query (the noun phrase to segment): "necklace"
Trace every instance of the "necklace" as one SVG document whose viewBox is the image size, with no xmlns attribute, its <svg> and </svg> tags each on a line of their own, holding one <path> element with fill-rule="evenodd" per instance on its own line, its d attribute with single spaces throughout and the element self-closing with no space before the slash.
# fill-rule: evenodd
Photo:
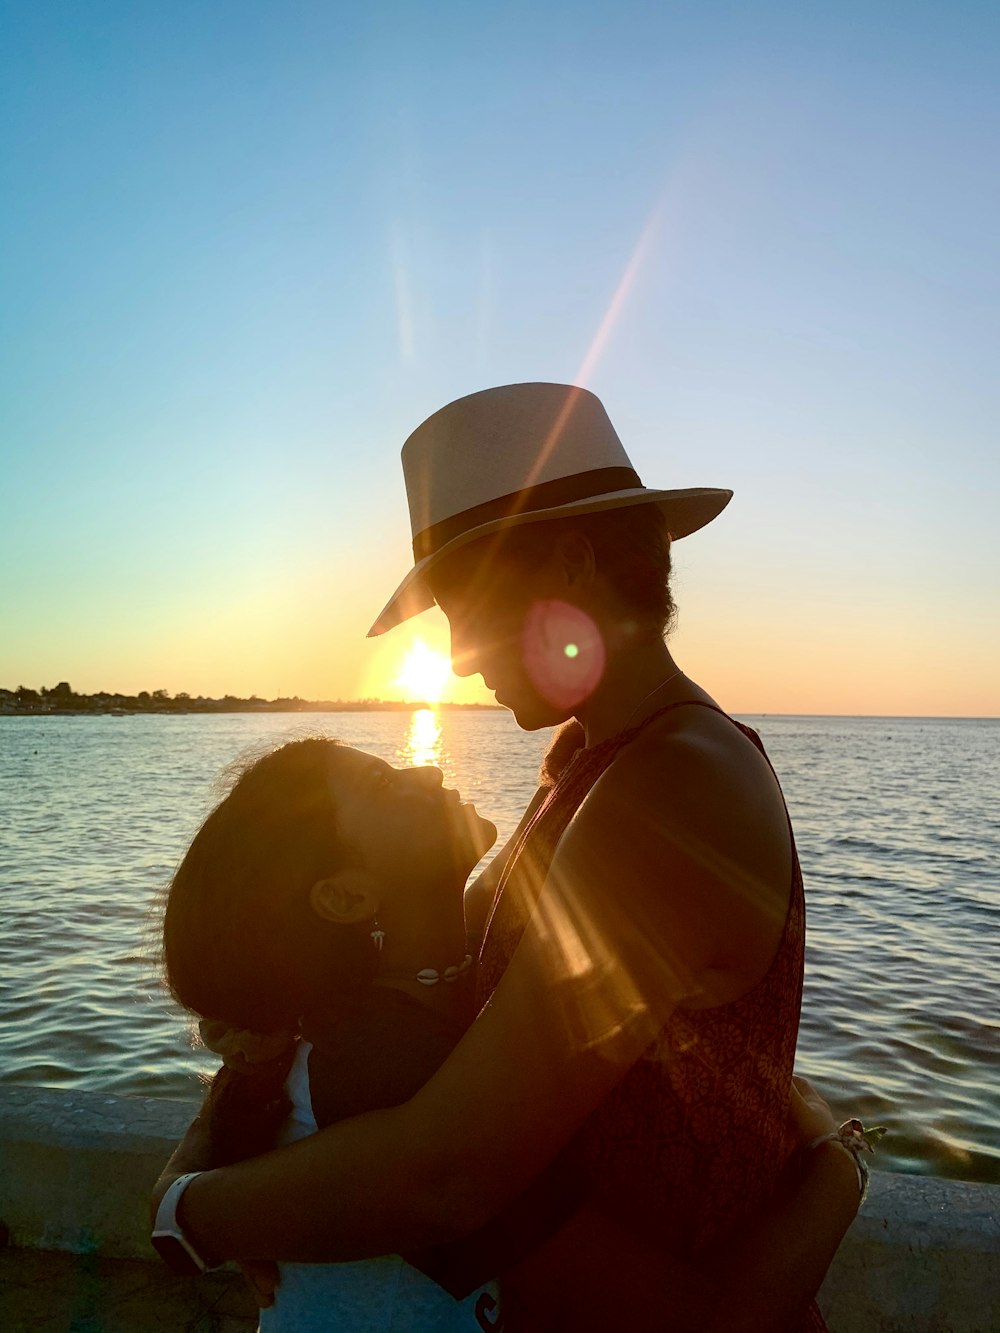
<svg viewBox="0 0 1000 1333">
<path fill-rule="evenodd" d="M 471 954 L 466 954 L 460 964 L 447 967 L 443 973 L 439 973 L 436 969 L 426 968 L 417 973 L 416 980 L 424 986 L 432 986 L 443 980 L 447 983 L 453 983 L 467 972 L 472 964 Z"/>
<path fill-rule="evenodd" d="M 630 724 L 646 703 L 661 691 L 668 684 L 678 676 L 682 674 L 680 667 L 669 676 L 662 681 L 641 699 L 632 711 L 621 729 L 621 732 L 627 731 Z"/>
<path fill-rule="evenodd" d="M 459 964 L 448 966 L 442 973 L 434 968 L 424 968 L 415 974 L 399 971 L 382 973 L 376 978 L 377 982 L 389 982 L 403 980 L 414 980 L 424 987 L 434 986 L 443 981 L 448 984 L 453 984 L 468 972 L 473 963 L 472 954 L 466 954 Z"/>
<path fill-rule="evenodd" d="M 472 965 L 473 960 L 471 954 L 467 953 L 459 964 L 449 965 L 442 973 L 432 967 L 419 970 L 414 979 L 424 986 L 433 986 L 442 981 L 451 984 L 467 973 Z M 373 919 L 374 928 L 370 933 L 377 953 L 381 953 L 385 939 L 385 932 L 379 927 L 377 918 Z M 386 979 L 403 977 L 404 973 L 386 973 L 382 976 Z"/>
</svg>

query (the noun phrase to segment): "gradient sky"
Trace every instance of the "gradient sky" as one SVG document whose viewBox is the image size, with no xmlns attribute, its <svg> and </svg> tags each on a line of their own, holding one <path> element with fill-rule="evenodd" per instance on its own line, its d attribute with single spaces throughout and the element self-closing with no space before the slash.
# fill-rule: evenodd
<svg viewBox="0 0 1000 1333">
<path fill-rule="evenodd" d="M 443 648 L 445 623 L 436 611 L 372 644 L 363 634 L 411 561 L 398 449 L 411 429 L 446 401 L 487 385 L 537 378 L 585 383 L 601 396 L 647 485 L 730 485 L 736 497 L 720 521 L 676 547 L 677 659 L 733 711 L 1000 715 L 1000 265 L 1000 11 L 990 3 L 509 3 L 52 3 L 23 0 L 0 8 L 0 686 L 72 684 L 75 689 L 348 697 L 398 694 L 392 679 L 415 634 Z"/>
</svg>

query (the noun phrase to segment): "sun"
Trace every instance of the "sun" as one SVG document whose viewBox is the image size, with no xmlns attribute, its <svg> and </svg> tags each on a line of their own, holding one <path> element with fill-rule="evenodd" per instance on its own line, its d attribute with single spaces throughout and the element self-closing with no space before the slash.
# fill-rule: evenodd
<svg viewBox="0 0 1000 1333">
<path fill-rule="evenodd" d="M 430 648 L 421 640 L 417 638 L 404 660 L 395 683 L 400 686 L 416 701 L 434 704 L 440 702 L 445 685 L 451 674 L 451 667 L 448 658 Z"/>
</svg>

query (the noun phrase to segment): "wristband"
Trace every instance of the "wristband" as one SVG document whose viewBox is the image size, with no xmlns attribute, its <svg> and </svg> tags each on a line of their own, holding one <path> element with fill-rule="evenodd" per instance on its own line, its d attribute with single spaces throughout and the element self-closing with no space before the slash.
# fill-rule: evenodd
<svg viewBox="0 0 1000 1333">
<path fill-rule="evenodd" d="M 173 1272 L 183 1276 L 196 1276 L 209 1270 L 210 1266 L 198 1252 L 181 1228 L 176 1215 L 179 1202 L 188 1185 L 203 1172 L 197 1171 L 181 1175 L 173 1181 L 161 1199 L 157 1212 L 151 1239 L 152 1246 Z"/>
</svg>

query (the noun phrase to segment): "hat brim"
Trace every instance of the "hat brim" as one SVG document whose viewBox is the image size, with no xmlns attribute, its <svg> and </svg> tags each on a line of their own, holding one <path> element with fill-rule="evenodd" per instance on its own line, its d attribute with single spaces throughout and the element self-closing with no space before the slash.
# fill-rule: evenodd
<svg viewBox="0 0 1000 1333">
<path fill-rule="evenodd" d="M 732 490 L 715 488 L 696 488 L 666 491 L 641 488 L 612 492 L 548 509 L 534 510 L 500 518 L 473 528 L 448 542 L 431 555 L 418 562 L 402 581 L 368 632 L 367 637 L 376 637 L 434 605 L 434 598 L 426 581 L 426 575 L 443 558 L 471 542 L 504 529 L 574 515 L 584 515 L 614 508 L 656 503 L 664 511 L 672 540 L 676 540 L 697 531 L 719 515 L 732 497 Z"/>
</svg>

